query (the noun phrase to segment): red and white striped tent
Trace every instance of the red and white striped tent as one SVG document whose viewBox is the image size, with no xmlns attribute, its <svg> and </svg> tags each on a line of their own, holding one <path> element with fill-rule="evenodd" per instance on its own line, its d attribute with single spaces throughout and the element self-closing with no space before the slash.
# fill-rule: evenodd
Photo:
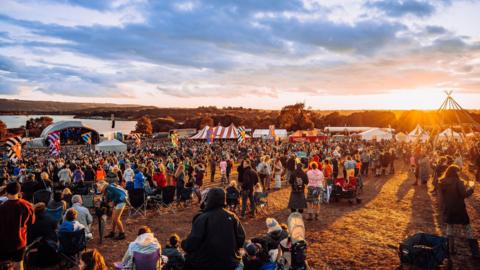
<svg viewBox="0 0 480 270">
<path fill-rule="evenodd" d="M 226 127 L 218 125 L 219 126 L 213 127 L 214 140 L 223 139 L 238 139 L 238 133 L 237 128 L 233 123 Z M 191 137 L 189 138 L 191 139 L 206 140 L 207 138 L 208 131 L 210 128 L 209 126 L 205 126 L 205 127 L 198 132 L 198 133 Z M 249 138 L 248 134 L 246 137 Z"/>
</svg>

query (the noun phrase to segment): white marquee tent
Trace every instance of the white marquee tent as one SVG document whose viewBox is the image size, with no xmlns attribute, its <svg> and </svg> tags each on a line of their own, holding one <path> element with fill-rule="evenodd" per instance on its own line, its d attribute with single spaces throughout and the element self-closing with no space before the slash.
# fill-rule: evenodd
<svg viewBox="0 0 480 270">
<path fill-rule="evenodd" d="M 390 140 L 393 138 L 393 134 L 394 130 L 393 129 L 385 128 L 373 128 L 371 129 L 358 134 L 362 140 L 368 140 L 366 141 L 374 140 L 378 141 L 385 140 Z"/>
<path fill-rule="evenodd" d="M 256 129 L 255 131 L 254 129 L 253 135 L 252 133 L 253 138 L 264 138 L 269 136 L 270 132 L 270 130 L 268 129 Z M 275 129 L 275 135 L 281 139 L 284 139 L 288 137 L 288 134 L 286 129 Z"/>
<path fill-rule="evenodd" d="M 113 140 L 107 140 L 95 145 L 95 150 L 105 152 L 111 152 L 122 153 L 127 151 L 127 145 L 115 139 L 111 139 Z"/>
<path fill-rule="evenodd" d="M 401 142 L 407 142 L 409 138 L 408 135 L 402 132 L 400 132 L 396 134 L 395 137 L 396 141 Z"/>
<path fill-rule="evenodd" d="M 408 135 L 409 142 L 410 141 L 419 141 L 423 142 L 427 141 L 430 137 L 430 136 L 418 123 L 414 130 L 411 131 Z"/>
<path fill-rule="evenodd" d="M 438 139 L 442 140 L 443 139 L 447 139 L 445 140 L 452 139 L 461 139 L 462 137 L 460 133 L 454 131 L 450 128 L 447 128 L 442 132 L 438 134 Z"/>
</svg>

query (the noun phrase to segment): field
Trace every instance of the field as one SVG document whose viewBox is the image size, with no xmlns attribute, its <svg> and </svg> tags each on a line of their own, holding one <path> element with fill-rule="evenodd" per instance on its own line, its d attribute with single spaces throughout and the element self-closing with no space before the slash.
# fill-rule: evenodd
<svg viewBox="0 0 480 270">
<path fill-rule="evenodd" d="M 312 269 L 396 269 L 399 265 L 397 251 L 393 248 L 408 235 L 421 231 L 431 233 L 442 234 L 439 212 L 437 208 L 437 198 L 429 193 L 431 186 L 412 186 L 412 178 L 406 170 L 400 170 L 397 174 L 388 177 L 376 178 L 371 177 L 365 180 L 365 185 L 362 197 L 362 205 L 349 205 L 346 201 L 322 206 L 320 221 L 306 221 L 307 239 L 309 243 L 308 260 Z M 128 245 L 135 237 L 136 231 L 140 225 L 149 225 L 163 246 L 171 233 L 178 233 L 183 239 L 190 231 L 192 218 L 197 211 L 197 204 L 185 209 L 180 209 L 175 214 L 169 213 L 160 214 L 150 211 L 146 217 L 133 217 L 126 220 L 128 230 L 127 237 L 128 241 L 114 242 L 106 239 L 101 247 L 94 241 L 89 243 L 89 247 L 97 247 L 106 257 L 108 265 L 120 260 Z M 269 194 L 269 216 L 275 217 L 279 222 L 285 222 L 290 212 L 286 209 L 290 190 L 286 188 Z M 480 269 L 480 263 L 472 260 L 466 241 L 458 238 L 457 243 L 458 255 L 454 259 L 454 269 Z M 478 222 L 480 214 L 480 195 L 477 191 L 473 196 L 467 200 L 468 211 L 473 222 L 474 232 L 477 238 L 480 234 L 480 226 Z M 265 219 L 266 215 L 242 221 L 248 237 L 259 235 L 266 233 Z"/>
</svg>

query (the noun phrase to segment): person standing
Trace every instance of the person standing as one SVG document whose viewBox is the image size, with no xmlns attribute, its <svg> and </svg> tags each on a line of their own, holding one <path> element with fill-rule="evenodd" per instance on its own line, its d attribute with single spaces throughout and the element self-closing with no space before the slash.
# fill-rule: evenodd
<svg viewBox="0 0 480 270">
<path fill-rule="evenodd" d="M 281 160 L 279 156 L 277 156 L 277 157 L 275 160 L 274 171 L 275 183 L 274 188 L 276 189 L 280 189 L 281 187 L 281 178 L 283 171 L 283 166 Z"/>
<path fill-rule="evenodd" d="M 464 200 L 473 194 L 473 185 L 467 188 L 459 175 L 460 167 L 451 164 L 447 169 L 444 175 L 440 180 L 439 188 L 444 220 L 447 225 L 446 231 L 449 244 L 450 254 L 455 255 L 454 225 L 459 225 L 464 226 L 467 238 L 471 251 L 472 256 L 476 258 L 480 258 L 478 241 L 474 238 L 469 216 L 466 207 Z"/>
<path fill-rule="evenodd" d="M 125 239 L 125 232 L 123 224 L 121 220 L 121 217 L 125 208 L 128 197 L 127 191 L 122 188 L 115 183 L 110 183 L 112 184 L 107 185 L 105 189 L 105 196 L 107 197 L 107 201 L 111 201 L 113 205 L 112 222 L 112 227 L 111 232 L 104 238 L 113 238 L 116 240 L 121 240 Z M 119 233 L 116 238 L 115 232 L 118 227 Z"/>
<path fill-rule="evenodd" d="M 319 211 L 320 204 L 323 200 L 323 196 L 325 188 L 325 184 L 323 172 L 318 169 L 316 162 L 311 162 L 311 169 L 307 173 L 308 180 L 307 195 L 308 206 L 307 211 L 309 216 L 307 220 L 312 220 L 315 214 L 315 220 L 318 220 Z"/>
<path fill-rule="evenodd" d="M 220 188 L 212 188 L 206 195 L 205 207 L 201 213 L 194 217 L 190 234 L 182 241 L 181 246 L 186 253 L 185 259 L 186 259 L 184 270 L 201 270 L 205 269 L 216 270 L 233 270 L 238 268 L 241 258 L 240 250 L 243 246 L 245 241 L 245 232 L 243 227 L 235 214 L 223 208 L 226 206 L 226 195 L 224 190 Z"/>
<path fill-rule="evenodd" d="M 210 177 L 211 175 L 210 179 L 213 184 L 215 176 L 216 168 L 216 158 L 212 156 L 210 159 Z"/>
<path fill-rule="evenodd" d="M 125 166 L 126 168 L 123 174 L 123 178 L 125 182 L 125 187 L 128 191 L 129 190 L 133 189 L 134 183 L 135 172 L 134 171 L 129 163 L 128 162 Z"/>
<path fill-rule="evenodd" d="M 2 222 L 0 222 L 0 262 L 9 261 L 13 262 L 15 269 L 23 270 L 23 263 L 27 240 L 27 228 L 35 222 L 35 215 L 32 205 L 19 197 L 21 189 L 20 184 L 16 182 L 11 182 L 6 185 L 7 201 L 0 205 L 0 217 L 2 217 Z"/>
<path fill-rule="evenodd" d="M 258 176 L 255 170 L 252 169 L 250 160 L 243 160 L 243 179 L 241 183 L 242 208 L 241 218 L 244 218 L 247 206 L 247 198 L 250 202 L 250 213 L 251 217 L 255 217 L 255 208 L 254 189 L 255 185 L 259 182 Z"/>
<path fill-rule="evenodd" d="M 368 172 L 370 161 L 370 156 L 367 150 L 363 150 L 360 157 L 361 163 L 361 175 L 367 177 L 368 177 Z"/>
<path fill-rule="evenodd" d="M 307 175 L 302 168 L 303 164 L 299 162 L 296 166 L 297 167 L 295 171 L 291 176 L 289 180 L 289 184 L 291 185 L 291 191 L 288 206 L 291 210 L 291 212 L 298 212 L 303 213 L 303 209 L 307 208 L 307 205 L 305 195 L 305 186 L 309 183 Z"/>
</svg>

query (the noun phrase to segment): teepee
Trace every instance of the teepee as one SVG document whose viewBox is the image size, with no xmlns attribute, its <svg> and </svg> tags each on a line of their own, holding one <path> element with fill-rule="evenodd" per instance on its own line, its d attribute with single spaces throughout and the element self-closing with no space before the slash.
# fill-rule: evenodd
<svg viewBox="0 0 480 270">
<path fill-rule="evenodd" d="M 462 130 L 462 133 L 466 133 L 464 128 L 473 129 L 480 129 L 480 124 L 476 121 L 472 117 L 468 111 L 464 109 L 453 99 L 452 94 L 453 91 L 445 91 L 447 96 L 443 103 L 437 111 L 439 122 L 440 129 L 453 128 L 457 128 Z"/>
</svg>

